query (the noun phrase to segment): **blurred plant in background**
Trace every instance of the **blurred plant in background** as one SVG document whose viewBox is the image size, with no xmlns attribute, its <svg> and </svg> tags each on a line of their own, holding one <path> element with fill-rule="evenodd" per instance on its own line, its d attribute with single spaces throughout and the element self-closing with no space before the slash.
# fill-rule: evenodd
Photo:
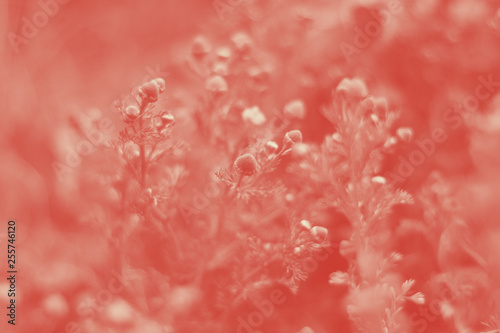
<svg viewBox="0 0 500 333">
<path fill-rule="evenodd" d="M 499 162 L 495 150 L 499 137 L 499 4 L 488 0 L 412 1 L 188 1 L 181 3 L 148 0 L 144 2 L 67 3 L 17 52 L 11 52 L 7 41 L 0 53 L 8 83 L 2 82 L 4 114 L 1 129 L 3 152 L 0 174 L 2 219 L 17 219 L 21 226 L 22 270 L 27 282 L 23 283 L 19 332 L 375 332 L 498 332 L 500 259 L 498 241 Z M 45 7 L 23 1 L 7 5 L 8 21 L 0 21 L 1 31 L 23 34 L 23 17 L 31 17 Z M 438 132 L 445 138 L 426 151 L 422 146 Z M 155 76 L 144 79 L 146 64 L 155 64 Z M 478 79 L 489 97 L 470 99 L 478 94 Z M 358 47 L 346 60 L 346 43 Z"/>
</svg>

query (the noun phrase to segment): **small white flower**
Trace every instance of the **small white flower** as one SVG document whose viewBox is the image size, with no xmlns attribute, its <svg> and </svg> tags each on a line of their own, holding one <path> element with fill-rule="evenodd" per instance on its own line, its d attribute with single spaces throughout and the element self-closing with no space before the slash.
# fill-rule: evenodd
<svg viewBox="0 0 500 333">
<path fill-rule="evenodd" d="M 360 98 L 366 97 L 368 95 L 368 91 L 367 88 L 365 84 L 361 79 L 357 78 L 350 79 L 348 78 L 344 78 L 338 85 L 336 89 L 339 92 L 343 92 L 353 97 Z"/>
<path fill-rule="evenodd" d="M 129 141 L 125 143 L 123 149 L 123 154 L 127 160 L 132 160 L 140 156 L 140 149 L 138 145 L 131 141 Z"/>
<path fill-rule="evenodd" d="M 376 176 L 371 179 L 372 183 L 373 183 L 382 184 L 380 185 L 386 184 L 386 179 L 384 177 L 380 176 Z"/>
<path fill-rule="evenodd" d="M 252 106 L 254 107 L 246 108 L 242 113 L 242 117 L 245 122 L 249 122 L 255 125 L 261 125 L 266 121 L 266 117 L 265 116 L 261 111 L 258 106 Z"/>
<path fill-rule="evenodd" d="M 285 105 L 283 111 L 286 116 L 293 118 L 303 119 L 305 117 L 306 113 L 305 106 L 302 100 L 296 99 L 298 100 L 293 100 Z"/>
<path fill-rule="evenodd" d="M 235 46 L 239 51 L 244 51 L 248 50 L 251 46 L 252 42 L 251 38 L 244 32 L 235 32 L 231 38 L 231 39 Z"/>
<path fill-rule="evenodd" d="M 273 141 L 268 141 L 266 144 L 265 149 L 266 147 L 266 152 L 269 154 L 275 153 L 277 150 L 279 148 L 277 143 Z"/>
<path fill-rule="evenodd" d="M 311 228 L 311 234 L 317 238 L 320 239 L 325 240 L 328 234 L 328 229 L 327 229 L 324 227 L 319 226 L 315 226 Z"/>
<path fill-rule="evenodd" d="M 228 86 L 226 80 L 220 76 L 217 75 L 207 79 L 205 87 L 207 90 L 216 93 L 228 92 Z"/>
<path fill-rule="evenodd" d="M 304 143 L 300 143 L 300 144 L 295 145 L 293 149 L 295 156 L 300 157 L 304 157 L 309 151 L 309 145 Z"/>
<path fill-rule="evenodd" d="M 311 223 L 307 220 L 302 220 L 300 223 L 303 227 L 309 230 L 311 229 Z"/>
<path fill-rule="evenodd" d="M 218 57 L 223 59 L 227 59 L 231 57 L 231 49 L 228 47 L 219 47 L 221 48 L 217 48 L 215 52 Z"/>
</svg>

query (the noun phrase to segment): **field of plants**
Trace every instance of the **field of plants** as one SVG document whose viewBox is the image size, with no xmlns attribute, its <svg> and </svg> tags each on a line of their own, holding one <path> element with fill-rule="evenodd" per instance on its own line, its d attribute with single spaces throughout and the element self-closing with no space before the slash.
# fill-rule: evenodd
<svg viewBox="0 0 500 333">
<path fill-rule="evenodd" d="M 500 3 L 492 0 L 118 0 L 5 0 L 0 3 L 0 111 L 0 313 L 2 333 L 338 333 L 356 332 L 379 333 L 500 333 L 500 113 Z"/>
</svg>

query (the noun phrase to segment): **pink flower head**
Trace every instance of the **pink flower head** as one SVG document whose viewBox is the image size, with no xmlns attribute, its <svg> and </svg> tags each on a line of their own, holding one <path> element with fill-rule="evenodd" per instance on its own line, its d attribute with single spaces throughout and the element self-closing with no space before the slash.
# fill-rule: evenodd
<svg viewBox="0 0 500 333">
<path fill-rule="evenodd" d="M 246 122 L 251 123 L 255 125 L 261 125 L 265 123 L 266 119 L 265 115 L 262 112 L 258 106 L 255 106 L 244 109 L 242 113 L 242 119 Z"/>
<path fill-rule="evenodd" d="M 368 97 L 362 101 L 362 106 L 367 110 L 369 110 L 375 112 L 380 115 L 385 113 L 387 111 L 388 107 L 387 99 L 383 97 L 375 97 L 372 96 Z"/>
<path fill-rule="evenodd" d="M 368 92 L 367 88 L 365 84 L 361 79 L 357 78 L 350 79 L 348 78 L 344 78 L 338 85 L 336 89 L 339 92 L 345 93 L 346 95 L 357 98 L 363 98 L 367 96 Z"/>
<path fill-rule="evenodd" d="M 386 184 L 386 178 L 385 178 L 381 176 L 375 176 L 373 177 L 372 177 L 371 181 L 373 182 L 371 183 L 383 185 Z"/>
<path fill-rule="evenodd" d="M 251 154 L 246 154 L 239 156 L 234 163 L 234 167 L 237 173 L 241 175 L 247 176 L 251 176 L 252 175 L 257 171 L 258 167 L 258 163 L 254 156 Z"/>
<path fill-rule="evenodd" d="M 311 228 L 311 223 L 307 220 L 302 220 L 300 223 L 301 226 L 308 230 L 312 229 Z"/>
<path fill-rule="evenodd" d="M 321 240 L 326 240 L 326 239 L 328 235 L 328 229 L 327 229 L 324 227 L 319 226 L 315 226 L 311 228 L 311 234 L 315 237 Z"/>
<path fill-rule="evenodd" d="M 158 100 L 159 92 L 159 88 L 158 84 L 154 81 L 150 81 L 145 83 L 139 87 L 139 93 L 140 97 L 149 102 L 155 102 Z"/>
<path fill-rule="evenodd" d="M 265 146 L 265 147 L 267 154 L 272 154 L 276 152 L 278 148 L 278 144 L 276 142 L 272 141 L 268 141 Z"/>
<path fill-rule="evenodd" d="M 153 82 L 158 86 L 158 88 L 160 93 L 164 92 L 166 87 L 165 82 L 163 78 L 157 78 L 152 81 Z"/>
<path fill-rule="evenodd" d="M 231 38 L 231 39 L 235 46 L 237 50 L 241 52 L 248 51 L 252 45 L 252 41 L 250 37 L 246 33 L 242 32 L 235 32 Z"/>
<path fill-rule="evenodd" d="M 194 39 L 191 49 L 192 54 L 197 57 L 203 57 L 209 53 L 211 51 L 212 47 L 209 41 L 206 37 L 202 36 L 199 36 Z"/>
<path fill-rule="evenodd" d="M 301 131 L 297 130 L 293 130 L 286 133 L 283 140 L 283 148 L 286 150 L 290 149 L 293 145 L 297 144 L 302 142 L 302 135 Z"/>
<path fill-rule="evenodd" d="M 221 47 L 217 49 L 216 50 L 215 52 L 220 61 L 221 60 L 226 60 L 230 58 L 232 54 L 231 49 L 228 47 Z"/>
<path fill-rule="evenodd" d="M 172 124 L 175 120 L 174 116 L 171 114 L 164 114 L 161 118 L 161 119 L 163 126 L 166 126 Z"/>
<path fill-rule="evenodd" d="M 123 153 L 124 157 L 128 160 L 132 160 L 139 157 L 140 155 L 140 153 L 139 146 L 135 143 L 131 141 L 129 141 L 125 143 L 123 149 Z"/>
<path fill-rule="evenodd" d="M 206 81 L 206 86 L 205 86 L 207 90 L 216 93 L 227 92 L 228 90 L 228 86 L 226 81 L 223 77 L 216 75 L 217 76 L 213 76 Z"/>
<path fill-rule="evenodd" d="M 134 105 L 129 105 L 125 110 L 125 115 L 130 119 L 135 119 L 140 115 L 140 111 L 138 107 Z"/>
<path fill-rule="evenodd" d="M 285 105 L 283 111 L 285 115 L 286 116 L 292 118 L 304 119 L 306 114 L 306 111 L 305 106 L 302 100 L 297 99 L 290 102 Z"/>
</svg>

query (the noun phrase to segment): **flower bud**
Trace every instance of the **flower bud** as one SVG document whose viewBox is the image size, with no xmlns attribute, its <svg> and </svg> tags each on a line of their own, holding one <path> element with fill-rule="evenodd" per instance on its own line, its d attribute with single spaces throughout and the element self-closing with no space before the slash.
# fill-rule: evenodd
<svg viewBox="0 0 500 333">
<path fill-rule="evenodd" d="M 265 116 L 261 111 L 258 106 L 254 106 L 249 108 L 244 109 L 242 113 L 242 117 L 245 122 L 247 122 L 251 123 L 255 125 L 261 125 L 266 121 L 266 117 Z"/>
<path fill-rule="evenodd" d="M 157 78 L 152 81 L 153 82 L 158 86 L 158 88 L 160 93 L 164 92 L 166 87 L 165 84 L 165 82 L 163 78 Z"/>
<path fill-rule="evenodd" d="M 266 152 L 268 154 L 272 154 L 276 152 L 278 148 L 278 144 L 276 142 L 272 141 L 268 141 L 265 146 Z"/>
<path fill-rule="evenodd" d="M 294 157 L 299 158 L 301 158 L 306 157 L 310 150 L 310 146 L 307 144 L 303 143 L 299 143 L 295 145 L 294 146 L 292 152 Z"/>
<path fill-rule="evenodd" d="M 251 38 L 245 33 L 243 32 L 235 32 L 231 38 L 231 39 L 235 46 L 238 51 L 243 52 L 247 51 L 250 49 L 252 42 Z"/>
<path fill-rule="evenodd" d="M 226 62 L 218 61 L 213 64 L 212 69 L 213 73 L 218 74 L 216 75 L 226 76 L 229 74 L 229 70 L 228 65 Z"/>
<path fill-rule="evenodd" d="M 342 92 L 352 97 L 359 98 L 363 98 L 367 96 L 368 94 L 367 88 L 365 84 L 361 79 L 357 78 L 350 79 L 348 78 L 344 78 L 338 85 L 336 89 L 338 93 L 339 92 Z"/>
<path fill-rule="evenodd" d="M 244 154 L 237 158 L 235 162 L 234 163 L 234 167 L 237 173 L 244 176 L 250 176 L 254 174 L 257 170 L 258 168 L 258 163 L 254 156 L 251 154 Z"/>
<path fill-rule="evenodd" d="M 125 143 L 123 149 L 123 153 L 124 157 L 128 160 L 132 160 L 139 157 L 140 155 L 140 150 L 139 146 L 135 143 L 131 141 L 129 141 Z"/>
<path fill-rule="evenodd" d="M 174 116 L 171 114 L 164 114 L 161 118 L 161 119 L 163 126 L 166 126 L 172 124 L 175 120 Z"/>
<path fill-rule="evenodd" d="M 157 101 L 159 93 L 159 87 L 157 83 L 153 81 L 151 81 L 145 83 L 139 87 L 139 94 L 141 98 L 150 102 L 154 102 Z"/>
<path fill-rule="evenodd" d="M 332 139 L 337 142 L 339 143 L 342 142 L 342 137 L 340 133 L 336 132 L 332 134 Z"/>
<path fill-rule="evenodd" d="M 138 107 L 134 105 L 129 105 L 125 110 L 125 115 L 130 119 L 135 119 L 140 115 L 140 111 Z"/>
<path fill-rule="evenodd" d="M 383 185 L 386 184 L 386 179 L 384 177 L 380 176 L 375 176 L 371 178 L 372 183 Z"/>
<path fill-rule="evenodd" d="M 203 57 L 209 53 L 211 51 L 212 47 L 208 39 L 202 36 L 199 36 L 194 39 L 191 49 L 192 54 L 197 57 Z"/>
<path fill-rule="evenodd" d="M 153 118 L 155 119 L 152 119 L 153 124 L 155 128 L 159 131 L 160 131 L 166 126 L 163 123 L 162 119 L 158 118 Z"/>
<path fill-rule="evenodd" d="M 232 54 L 231 49 L 228 47 L 219 47 L 221 48 L 217 48 L 215 52 L 217 56 L 220 60 L 226 60 L 230 58 Z"/>
<path fill-rule="evenodd" d="M 378 115 L 384 115 L 388 108 L 388 104 L 386 98 L 382 97 L 375 97 L 371 96 L 366 98 L 362 101 L 362 105 L 365 110 L 374 112 Z"/>
<path fill-rule="evenodd" d="M 397 135 L 402 141 L 407 142 L 407 143 L 412 141 L 413 139 L 413 130 L 409 127 L 401 127 L 399 128 L 398 128 L 396 133 Z"/>
<path fill-rule="evenodd" d="M 300 223 L 301 226 L 308 230 L 312 229 L 311 228 L 311 223 L 307 220 L 302 220 Z"/>
<path fill-rule="evenodd" d="M 290 149 L 293 145 L 297 144 L 302 142 L 302 133 L 298 130 L 293 130 L 286 133 L 283 140 L 283 148 L 286 150 Z"/>
<path fill-rule="evenodd" d="M 388 107 L 388 103 L 386 98 L 382 97 L 377 97 L 375 98 L 374 99 L 374 107 L 375 111 L 379 114 L 383 114 L 387 111 Z"/>
<path fill-rule="evenodd" d="M 205 87 L 207 90 L 215 93 L 220 92 L 227 92 L 228 88 L 228 86 L 226 80 L 220 76 L 216 75 L 217 76 L 213 76 L 206 81 L 206 83 Z"/>
<path fill-rule="evenodd" d="M 285 105 L 283 111 L 285 115 L 286 116 L 292 118 L 304 119 L 304 118 L 306 114 L 305 106 L 303 102 L 303 101 L 297 99 L 292 101 Z"/>
<path fill-rule="evenodd" d="M 319 226 L 315 226 L 311 228 L 311 234 L 315 237 L 321 240 L 326 240 L 326 239 L 328 235 L 328 229 L 327 229 L 324 227 Z"/>
</svg>

